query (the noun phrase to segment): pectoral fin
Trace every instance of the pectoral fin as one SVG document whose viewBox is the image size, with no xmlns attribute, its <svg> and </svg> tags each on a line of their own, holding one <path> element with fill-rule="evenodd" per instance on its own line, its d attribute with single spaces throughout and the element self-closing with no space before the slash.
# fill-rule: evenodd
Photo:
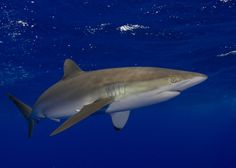
<svg viewBox="0 0 236 168">
<path fill-rule="evenodd" d="M 127 122 L 129 117 L 130 111 L 122 111 L 124 112 L 119 112 L 111 113 L 112 122 L 115 129 L 119 131 L 120 130 L 124 127 Z"/>
<path fill-rule="evenodd" d="M 87 105 L 82 108 L 80 112 L 71 117 L 67 120 L 60 126 L 54 131 L 52 132 L 50 136 L 53 136 L 60 133 L 74 125 L 79 122 L 86 118 L 100 109 L 111 103 L 113 99 L 111 98 L 103 98 L 105 99 L 100 99 L 91 104 Z"/>
</svg>

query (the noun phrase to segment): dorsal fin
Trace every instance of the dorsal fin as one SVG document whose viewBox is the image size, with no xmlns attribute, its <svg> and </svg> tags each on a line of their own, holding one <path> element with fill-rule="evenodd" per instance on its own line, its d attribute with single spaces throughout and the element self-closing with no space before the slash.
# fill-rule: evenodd
<svg viewBox="0 0 236 168">
<path fill-rule="evenodd" d="M 83 71 L 79 68 L 79 67 L 74 61 L 70 59 L 66 59 L 64 63 L 64 74 L 63 79 L 66 79 L 74 75 L 75 74 L 79 74 L 85 72 Z"/>
</svg>

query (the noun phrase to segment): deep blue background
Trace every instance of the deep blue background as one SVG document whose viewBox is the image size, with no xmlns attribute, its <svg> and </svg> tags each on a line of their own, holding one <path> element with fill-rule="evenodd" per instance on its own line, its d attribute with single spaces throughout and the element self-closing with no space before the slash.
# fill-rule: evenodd
<svg viewBox="0 0 236 168">
<path fill-rule="evenodd" d="M 30 168 L 34 167 L 53 168 L 103 167 L 147 167 L 170 168 L 236 168 L 236 53 L 231 51 L 236 51 L 236 2 L 232 0 L 217 0 L 213 1 L 197 0 L 166 0 L 154 1 L 134 0 L 112 1 L 46 0 L 0 0 L 0 133 L 0 168 Z M 133 111 L 128 123 L 122 132 L 114 132 L 109 116 L 94 116 L 55 137 L 49 137 L 50 132 L 59 125 L 51 121 L 43 121 L 36 128 L 32 139 L 27 139 L 27 125 L 21 115 L 11 102 L 6 98 L 5 93 L 10 92 L 32 106 L 39 94 L 61 78 L 63 61 L 67 58 L 73 58 L 85 70 L 130 66 L 154 66 L 193 71 L 204 73 L 208 75 L 209 79 L 200 85 L 190 89 L 171 101 Z M 126 24 L 132 24 L 147 27 L 129 31 L 122 32 L 117 28 Z"/>
</svg>

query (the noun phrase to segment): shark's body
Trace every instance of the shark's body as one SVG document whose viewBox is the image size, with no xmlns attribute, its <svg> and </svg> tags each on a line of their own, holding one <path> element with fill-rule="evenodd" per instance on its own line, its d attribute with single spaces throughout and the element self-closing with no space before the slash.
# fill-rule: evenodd
<svg viewBox="0 0 236 168">
<path fill-rule="evenodd" d="M 63 125 L 53 132 L 54 135 L 66 129 L 92 114 L 100 110 L 111 115 L 113 124 L 116 129 L 122 129 L 125 125 L 128 119 L 131 110 L 141 107 L 157 103 L 168 100 L 180 94 L 180 92 L 201 82 L 207 78 L 205 75 L 197 73 L 182 71 L 160 68 L 146 68 L 140 67 L 124 68 L 120 68 L 101 70 L 86 72 L 82 71 L 72 60 L 66 60 L 64 67 L 64 78 L 58 82 L 43 93 L 36 102 L 32 110 L 28 110 L 26 117 L 31 121 L 47 118 L 54 120 L 58 120 L 62 118 L 66 118 L 70 117 Z M 22 110 L 18 105 L 22 103 L 11 95 L 10 97 L 18 107 Z"/>
</svg>

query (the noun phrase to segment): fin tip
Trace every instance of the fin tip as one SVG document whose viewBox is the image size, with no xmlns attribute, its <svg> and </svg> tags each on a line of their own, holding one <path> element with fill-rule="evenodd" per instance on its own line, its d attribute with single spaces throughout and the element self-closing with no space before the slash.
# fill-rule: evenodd
<svg viewBox="0 0 236 168">
<path fill-rule="evenodd" d="M 120 132 L 122 129 L 114 126 L 115 131 Z"/>
</svg>

